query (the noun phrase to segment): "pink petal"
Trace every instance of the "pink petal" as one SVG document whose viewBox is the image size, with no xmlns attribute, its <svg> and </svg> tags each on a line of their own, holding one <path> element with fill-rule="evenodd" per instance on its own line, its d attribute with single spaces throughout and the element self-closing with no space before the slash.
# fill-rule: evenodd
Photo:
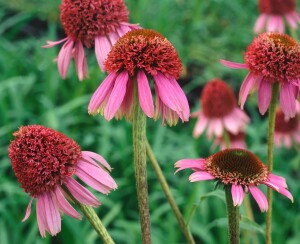
<svg viewBox="0 0 300 244">
<path fill-rule="evenodd" d="M 193 136 L 196 138 L 197 138 L 202 134 L 206 127 L 208 122 L 208 119 L 202 114 L 201 114 L 198 119 L 194 128 L 193 132 Z"/>
<path fill-rule="evenodd" d="M 250 186 L 248 187 L 251 193 L 258 205 L 261 211 L 264 212 L 268 210 L 268 203 L 266 198 L 264 194 L 260 189 L 259 191 L 259 188 L 255 186 Z"/>
<path fill-rule="evenodd" d="M 189 178 L 190 182 L 194 182 L 198 181 L 209 180 L 215 179 L 215 177 L 209 173 L 204 171 L 198 171 L 191 174 Z"/>
<path fill-rule="evenodd" d="M 289 149 L 292 147 L 292 139 L 290 135 L 288 134 L 286 135 L 284 135 L 283 138 L 285 147 Z"/>
<path fill-rule="evenodd" d="M 272 92 L 272 86 L 270 82 L 264 79 L 261 80 L 260 85 L 258 91 L 258 104 L 259 110 L 262 115 L 264 115 L 268 108 L 271 100 Z"/>
<path fill-rule="evenodd" d="M 153 103 L 151 90 L 149 84 L 147 77 L 143 71 L 139 70 L 137 74 L 138 92 L 138 94 L 140 105 L 145 114 L 149 117 L 152 118 L 154 117 L 154 108 Z"/>
<path fill-rule="evenodd" d="M 112 45 L 111 46 L 110 42 L 106 36 L 102 36 L 100 35 L 95 38 L 95 52 L 98 63 L 100 68 L 103 73 L 105 69 L 104 62 L 107 57 L 108 54 L 111 49 Z"/>
<path fill-rule="evenodd" d="M 113 72 L 109 74 L 97 89 L 93 95 L 89 103 L 88 108 L 89 113 L 93 113 L 94 112 L 98 109 L 105 100 L 110 93 L 114 85 L 115 80 L 117 76 L 117 73 Z"/>
<path fill-rule="evenodd" d="M 126 92 L 126 88 L 128 80 L 128 75 L 127 71 L 123 70 L 116 78 L 114 86 L 107 103 L 104 111 L 104 115 L 105 119 L 109 121 L 110 120 L 113 118 L 117 111 L 120 107 L 122 103 Z"/>
<path fill-rule="evenodd" d="M 31 207 L 33 199 L 32 197 L 28 205 L 25 216 L 24 217 L 22 220 L 22 222 L 26 221 L 30 215 L 31 213 Z"/>
<path fill-rule="evenodd" d="M 58 69 L 60 76 L 64 79 L 65 79 L 67 74 L 70 63 L 70 61 L 72 57 L 72 51 L 74 43 L 75 42 L 71 39 L 68 39 L 61 49 L 58 56 Z"/>
<path fill-rule="evenodd" d="M 40 232 L 42 237 L 45 237 L 45 230 L 46 230 L 53 236 L 55 236 L 61 229 L 61 220 L 59 212 L 55 199 L 52 198 L 52 194 L 50 193 L 46 193 L 39 195 L 37 198 L 37 205 L 36 207 L 38 224 Z"/>
<path fill-rule="evenodd" d="M 72 217 L 77 219 L 81 219 L 81 215 L 77 212 L 65 198 L 60 187 L 57 187 L 54 192 L 53 195 L 56 199 L 57 204 L 60 210 L 64 213 Z"/>
<path fill-rule="evenodd" d="M 45 211 L 44 200 L 43 196 L 41 195 L 40 194 L 37 198 L 36 205 L 36 212 L 38 225 L 40 233 L 42 237 L 46 237 L 45 229 L 46 230 L 50 229 L 49 228 L 47 224 Z"/>
<path fill-rule="evenodd" d="M 84 50 L 82 43 L 80 41 L 76 41 L 75 45 L 75 49 L 74 56 L 76 70 L 78 77 L 80 81 L 88 77 L 87 62 L 85 57 Z"/>
<path fill-rule="evenodd" d="M 232 114 L 230 114 L 225 117 L 224 118 L 223 120 L 225 128 L 231 133 L 235 135 L 240 131 L 241 125 L 240 121 L 237 120 L 237 117 L 231 115 L 234 115 L 234 113 Z"/>
<path fill-rule="evenodd" d="M 254 30 L 255 33 L 259 33 L 262 32 L 263 29 L 267 18 L 267 15 L 265 14 L 261 14 L 257 19 L 255 23 Z"/>
<path fill-rule="evenodd" d="M 128 32 L 132 30 L 131 29 L 129 26 L 125 25 L 120 25 L 120 27 L 116 29 L 117 32 L 120 37 L 121 37 Z"/>
<path fill-rule="evenodd" d="M 88 185 L 95 189 L 104 194 L 108 194 L 109 193 L 111 189 L 116 189 L 117 185 L 111 176 L 105 171 L 103 169 L 92 164 L 90 164 L 82 160 L 79 160 L 77 164 L 76 172 L 75 174 L 84 182 Z"/>
<path fill-rule="evenodd" d="M 232 185 L 231 190 L 233 202 L 234 206 L 240 206 L 242 204 L 244 197 L 244 191 L 242 186 L 238 185 Z"/>
<path fill-rule="evenodd" d="M 93 161 L 93 160 L 97 161 L 104 166 L 107 170 L 111 171 L 111 167 L 110 166 L 104 158 L 100 155 L 96 153 L 88 151 L 82 151 L 82 155 L 83 159 L 84 159 L 93 164 L 96 166 L 100 166 L 98 164 Z M 94 159 L 92 160 L 89 159 Z"/>
<path fill-rule="evenodd" d="M 127 83 L 126 92 L 123 101 L 120 108 L 117 113 L 115 117 L 117 118 L 115 119 L 121 119 L 123 116 L 124 115 L 127 120 L 132 120 L 134 103 L 134 83 L 132 79 L 130 77 Z"/>
<path fill-rule="evenodd" d="M 65 184 L 72 195 L 73 197 L 81 203 L 87 205 L 95 207 L 97 207 L 101 204 L 95 196 L 88 190 L 71 177 L 68 177 L 68 178 L 65 183 Z"/>
<path fill-rule="evenodd" d="M 281 17 L 277 15 L 270 15 L 269 20 L 267 24 L 267 31 L 275 32 L 279 32 L 279 27 L 278 29 L 280 19 Z"/>
<path fill-rule="evenodd" d="M 294 201 L 292 194 L 288 191 L 288 190 L 284 188 L 280 188 L 279 193 L 280 193 L 291 200 L 293 203 Z"/>
<path fill-rule="evenodd" d="M 255 83 L 255 79 L 252 73 L 248 73 L 241 86 L 239 94 L 239 105 L 240 103 L 242 110 L 244 106 L 244 105 L 250 90 L 254 84 Z"/>
<path fill-rule="evenodd" d="M 158 73 L 158 74 L 154 76 L 153 77 L 157 86 L 158 92 L 158 94 L 163 103 L 169 107 L 171 109 L 177 112 L 177 113 L 181 113 L 185 110 L 185 105 L 182 104 L 180 99 L 181 99 L 178 95 L 177 91 L 171 82 L 171 80 L 167 78 L 159 72 Z"/>
<path fill-rule="evenodd" d="M 278 18 L 277 22 L 278 20 L 278 32 L 280 33 L 284 33 L 285 30 L 284 21 L 283 17 L 279 17 L 281 18 Z"/>
<path fill-rule="evenodd" d="M 294 89 L 295 87 L 292 85 L 286 82 L 282 85 L 281 84 L 280 97 L 280 105 L 283 112 L 287 117 L 294 117 L 296 113 L 296 101 Z"/>
<path fill-rule="evenodd" d="M 297 29 L 297 23 L 296 19 L 295 19 L 293 14 L 294 12 L 290 13 L 289 13 L 284 16 L 286 17 L 288 24 L 289 22 L 289 24 L 293 29 Z"/>
<path fill-rule="evenodd" d="M 227 67 L 235 69 L 246 69 L 248 68 L 247 64 L 243 64 L 229 61 L 221 59 L 220 60 L 219 59 L 220 63 Z"/>
<path fill-rule="evenodd" d="M 175 163 L 175 168 L 178 168 L 175 173 L 177 173 L 177 172 L 185 169 L 190 168 L 194 170 L 205 170 L 205 159 L 201 159 L 201 158 L 199 159 L 184 159 L 180 160 Z"/>
<path fill-rule="evenodd" d="M 50 48 L 63 42 L 64 42 L 70 38 L 68 37 L 67 37 L 63 39 L 58 41 L 48 41 L 50 40 L 46 41 L 47 45 L 42 46 L 42 48 Z"/>
<path fill-rule="evenodd" d="M 108 37 L 110 41 L 112 46 L 117 42 L 120 37 L 119 36 L 116 32 L 110 32 L 108 35 Z"/>
</svg>

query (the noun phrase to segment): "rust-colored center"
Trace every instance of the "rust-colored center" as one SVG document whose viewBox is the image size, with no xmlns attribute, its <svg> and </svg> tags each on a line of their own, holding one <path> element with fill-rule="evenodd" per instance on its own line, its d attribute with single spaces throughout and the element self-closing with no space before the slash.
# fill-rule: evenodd
<svg viewBox="0 0 300 244">
<path fill-rule="evenodd" d="M 296 10 L 296 1 L 294 0 L 259 0 L 259 9 L 261 13 L 277 15 L 284 15 L 288 13 L 290 13 Z"/>
<path fill-rule="evenodd" d="M 233 92 L 229 86 L 223 81 L 218 79 L 214 79 L 214 80 L 208 82 L 205 86 L 202 92 L 201 98 L 201 102 L 202 108 L 204 115 L 208 117 L 209 118 L 221 118 L 227 115 L 232 112 L 237 105 L 235 96 Z"/>
<path fill-rule="evenodd" d="M 73 174 L 78 160 L 81 156 L 81 151 L 79 146 L 76 142 L 59 132 L 39 125 L 22 126 L 18 131 L 14 133 L 15 139 L 11 143 L 8 150 L 9 155 L 15 175 L 23 188 L 24 188 L 25 192 L 29 192 L 32 197 L 35 197 L 40 194 L 54 190 L 59 184 L 60 186 L 65 178 Z"/>
<path fill-rule="evenodd" d="M 268 172 L 267 168 L 256 155 L 247 150 L 241 149 L 226 149 L 210 156 L 207 160 L 207 170 L 214 176 L 219 179 L 225 184 L 239 184 L 243 185 L 254 184 L 258 184 L 262 182 L 267 179 Z"/>
<path fill-rule="evenodd" d="M 281 109 L 277 109 L 276 113 L 275 126 L 275 131 L 278 132 L 285 133 L 289 133 L 297 131 L 299 124 L 299 118 L 296 116 L 292 118 L 286 119 L 285 120 L 285 116 Z"/>
</svg>

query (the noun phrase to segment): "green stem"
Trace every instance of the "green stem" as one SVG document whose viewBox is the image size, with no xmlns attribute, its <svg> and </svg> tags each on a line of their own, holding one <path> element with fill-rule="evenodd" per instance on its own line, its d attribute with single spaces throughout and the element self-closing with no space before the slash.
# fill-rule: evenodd
<svg viewBox="0 0 300 244">
<path fill-rule="evenodd" d="M 247 193 L 244 197 L 244 204 L 246 212 L 246 216 L 251 220 L 254 221 L 254 217 L 251 205 L 250 199 L 248 194 Z M 247 243 L 258 244 L 258 240 L 257 235 L 254 231 L 251 235 L 251 232 L 245 229 L 243 233 L 245 238 L 244 243 L 247 244 Z M 251 237 L 252 235 L 252 240 L 251 242 Z"/>
<path fill-rule="evenodd" d="M 269 109 L 269 115 L 268 136 L 268 150 L 267 154 L 268 162 L 268 168 L 269 172 L 272 172 L 273 168 L 273 154 L 274 134 L 275 124 L 276 106 L 279 93 L 279 84 L 277 81 L 272 87 L 272 95 L 270 104 Z M 271 244 L 272 242 L 271 230 L 272 218 L 272 192 L 270 188 L 268 188 L 267 191 L 267 199 L 269 206 L 267 213 L 266 220 L 266 244 Z"/>
<path fill-rule="evenodd" d="M 229 244 L 238 244 L 239 242 L 240 229 L 239 228 L 239 208 L 237 205 L 236 208 L 233 204 L 232 196 L 231 191 L 231 187 L 230 185 L 226 185 L 224 188 L 225 192 L 227 209 L 228 221 Z"/>
<path fill-rule="evenodd" d="M 142 235 L 142 244 L 151 244 L 150 219 L 148 199 L 147 170 L 146 167 L 146 117 L 141 108 L 139 104 L 137 87 L 137 83 L 135 80 L 135 90 L 133 118 L 133 139 L 134 161 L 135 172 L 138 204 L 139 210 Z"/>
<path fill-rule="evenodd" d="M 76 205 L 80 208 L 81 212 L 82 212 L 93 227 L 99 236 L 103 241 L 106 244 L 113 244 L 115 243 L 111 237 L 107 230 L 101 221 L 92 207 L 82 204 L 74 198 L 67 188 L 64 187 L 64 190 Z"/>
<path fill-rule="evenodd" d="M 228 132 L 227 132 L 225 128 L 223 134 L 223 139 L 225 143 L 227 149 L 231 148 L 230 147 L 230 142 L 231 144 L 230 139 Z"/>
<path fill-rule="evenodd" d="M 191 233 L 188 227 L 185 222 L 183 217 L 170 190 L 168 184 L 160 167 L 157 161 L 150 145 L 148 141 L 146 143 L 146 147 L 147 155 L 150 161 L 152 168 L 153 168 L 162 188 L 169 203 L 172 209 L 179 224 L 180 228 L 189 244 L 194 244 L 195 242 Z"/>
</svg>

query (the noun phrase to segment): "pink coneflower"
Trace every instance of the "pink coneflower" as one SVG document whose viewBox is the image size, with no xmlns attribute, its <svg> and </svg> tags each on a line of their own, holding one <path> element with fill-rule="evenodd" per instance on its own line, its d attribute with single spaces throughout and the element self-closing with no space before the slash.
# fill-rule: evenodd
<svg viewBox="0 0 300 244">
<path fill-rule="evenodd" d="M 245 141 L 245 133 L 243 132 L 239 132 L 236 135 L 229 132 L 228 133 L 228 138 L 224 138 L 224 134 L 220 137 L 215 138 L 213 145 L 214 149 L 216 146 L 220 146 L 220 149 L 223 150 L 228 148 L 227 141 L 228 139 L 229 141 L 229 148 L 233 148 L 246 149 L 247 147 Z"/>
<path fill-rule="evenodd" d="M 200 136 L 207 126 L 207 136 L 209 139 L 214 135 L 217 137 L 222 137 L 224 129 L 228 131 L 233 134 L 236 134 L 244 129 L 249 120 L 248 116 L 242 111 L 237 107 L 237 102 L 234 94 L 230 87 L 223 81 L 218 79 L 215 79 L 208 82 L 203 89 L 202 94 L 200 100 L 201 106 L 201 110 L 192 114 L 192 117 L 198 117 L 198 119 L 193 132 L 193 136 L 196 138 Z"/>
<path fill-rule="evenodd" d="M 279 82 L 280 86 L 280 105 L 284 113 L 288 117 L 294 117 L 296 113 L 296 99 L 300 84 L 300 47 L 297 42 L 287 35 L 283 34 L 269 32 L 261 34 L 247 47 L 247 51 L 244 58 L 245 62 L 244 64 L 237 63 L 224 60 L 220 60 L 222 64 L 228 67 L 236 69 L 247 69 L 249 72 L 244 81 L 240 89 L 239 100 L 242 109 L 243 109 L 245 102 L 250 91 L 258 90 L 258 105 L 260 113 L 263 114 L 267 111 L 271 100 L 272 88 L 273 83 Z"/>
<path fill-rule="evenodd" d="M 274 142 L 279 148 L 282 144 L 287 148 L 291 148 L 293 140 L 294 141 L 300 144 L 300 124 L 299 117 L 295 116 L 294 118 L 286 119 L 284 115 L 282 111 L 283 110 L 277 109 L 276 114 L 275 123 Z"/>
<path fill-rule="evenodd" d="M 293 202 L 293 198 L 291 194 L 287 189 L 286 180 L 282 177 L 270 173 L 267 168 L 255 154 L 243 149 L 226 149 L 210 156 L 204 160 L 203 158 L 197 159 L 183 159 L 175 163 L 175 167 L 178 168 L 176 172 L 189 168 L 193 169 L 195 172 L 190 175 L 189 180 L 192 182 L 207 180 L 217 180 L 219 184 L 230 185 L 231 189 L 234 206 L 239 206 L 242 204 L 244 197 L 244 191 L 250 192 L 258 204 L 259 208 L 263 212 L 268 210 L 268 203 L 266 198 L 262 191 L 257 186 L 263 184 L 277 191 L 288 198 Z"/>
<path fill-rule="evenodd" d="M 113 44 L 122 36 L 127 32 L 131 30 L 141 28 L 137 25 L 131 24 L 128 23 L 128 11 L 123 0 L 63 0 L 60 9 L 61 13 L 60 16 L 61 22 L 66 33 L 67 37 L 59 41 L 53 42 L 48 40 L 45 48 L 49 48 L 61 43 L 65 42 L 59 53 L 57 61 L 59 73 L 64 80 L 67 74 L 71 58 L 74 57 L 77 74 L 80 81 L 88 77 L 88 70 L 84 50 L 84 46 L 88 48 L 95 46 L 95 52 L 98 63 L 102 71 L 104 71 L 104 67 L 103 63 Z"/>
<path fill-rule="evenodd" d="M 169 125 L 175 125 L 180 117 L 183 122 L 189 120 L 189 107 L 187 99 L 183 91 L 178 84 L 176 80 L 179 76 L 182 68 L 181 62 L 175 49 L 167 39 L 155 31 L 143 29 L 130 31 L 117 41 L 109 54 L 105 64 L 105 68 L 109 74 L 101 84 L 91 98 L 88 108 L 89 113 L 93 114 L 100 113 L 109 121 L 114 117 L 119 118 L 125 117 L 131 120 L 134 100 L 134 87 L 137 86 L 139 103 L 143 111 L 148 117 L 156 119 L 162 114 L 162 121 L 166 120 Z M 153 79 L 156 95 L 156 113 L 154 109 L 151 90 L 149 83 L 149 79 Z"/>
<path fill-rule="evenodd" d="M 38 125 L 22 126 L 18 131 L 13 134 L 15 138 L 10 145 L 8 151 L 14 172 L 19 182 L 26 193 L 29 193 L 32 198 L 29 204 L 23 221 L 27 220 L 31 212 L 31 205 L 34 198 L 37 198 L 36 207 L 36 212 L 39 229 L 41 236 L 45 238 L 47 230 L 53 237 L 61 230 L 61 218 L 60 214 L 64 213 L 74 218 L 81 219 L 80 215 L 70 204 L 66 199 L 68 196 L 65 189 L 78 201 L 83 204 L 95 207 L 100 205 L 98 199 L 88 190 L 75 180 L 72 176 L 75 175 L 84 182 L 96 190 L 104 194 L 108 194 L 112 190 L 118 187 L 113 179 L 107 172 L 111 170 L 107 162 L 99 155 L 95 153 L 87 151 L 81 151 L 80 146 L 74 141 L 63 134 L 49 128 Z"/>
<path fill-rule="evenodd" d="M 254 28 L 254 32 L 258 33 L 263 31 L 266 26 L 266 31 L 273 31 L 281 33 L 284 33 L 285 29 L 284 23 L 284 19 L 286 19 L 288 24 L 291 28 L 296 29 L 298 24 L 300 21 L 300 16 L 296 9 L 296 0 L 259 0 L 259 7 L 260 15 L 256 21 Z"/>
</svg>

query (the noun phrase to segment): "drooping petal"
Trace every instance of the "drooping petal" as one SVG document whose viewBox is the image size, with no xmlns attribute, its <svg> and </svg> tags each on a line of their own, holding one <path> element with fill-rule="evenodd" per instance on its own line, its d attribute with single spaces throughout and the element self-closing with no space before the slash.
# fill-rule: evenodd
<svg viewBox="0 0 300 244">
<path fill-rule="evenodd" d="M 192 173 L 189 178 L 190 182 L 194 182 L 198 181 L 209 180 L 215 179 L 215 177 L 209 173 L 204 171 L 198 171 L 193 173 Z"/>
<path fill-rule="evenodd" d="M 44 194 L 43 195 L 44 199 L 45 213 L 47 223 L 49 230 L 48 230 L 51 235 L 54 236 L 61 231 L 61 219 L 58 207 L 56 204 L 55 200 L 50 193 L 46 193 Z"/>
<path fill-rule="evenodd" d="M 249 186 L 248 189 L 249 189 L 251 193 L 258 205 L 261 211 L 264 212 L 268 210 L 268 203 L 266 198 L 264 194 L 258 187 L 254 186 Z"/>
<path fill-rule="evenodd" d="M 270 82 L 264 79 L 261 80 L 260 85 L 258 91 L 258 104 L 259 110 L 262 115 L 264 115 L 268 108 L 271 100 L 272 90 L 272 86 Z"/>
<path fill-rule="evenodd" d="M 47 40 L 46 42 L 48 44 L 41 47 L 43 48 L 50 48 L 63 42 L 64 42 L 70 38 L 68 37 L 67 37 L 63 39 L 58 41 L 51 41 Z"/>
<path fill-rule="evenodd" d="M 261 14 L 257 19 L 254 26 L 254 31 L 255 33 L 259 33 L 263 31 L 262 30 L 264 29 L 264 27 L 267 17 L 267 15 L 265 14 Z"/>
<path fill-rule="evenodd" d="M 196 138 L 197 138 L 202 134 L 206 127 L 208 122 L 208 119 L 202 114 L 201 114 L 198 119 L 194 128 L 193 132 L 193 136 Z"/>
<path fill-rule="evenodd" d="M 120 107 L 122 103 L 126 92 L 126 88 L 128 80 L 128 75 L 127 71 L 123 70 L 116 78 L 114 86 L 107 103 L 104 111 L 104 115 L 105 119 L 109 121 L 110 120 L 113 118 L 117 111 Z"/>
<path fill-rule="evenodd" d="M 70 63 L 72 56 L 72 50 L 74 45 L 74 41 L 72 39 L 68 39 L 61 49 L 58 56 L 58 63 L 57 61 L 58 69 L 59 73 L 63 80 L 64 79 L 65 79 L 67 74 Z"/>
<path fill-rule="evenodd" d="M 85 57 L 84 50 L 82 43 L 80 41 L 76 41 L 75 46 L 74 57 L 76 70 L 78 77 L 80 81 L 88 77 L 88 73 L 87 62 Z"/>
<path fill-rule="evenodd" d="M 249 72 L 245 78 L 241 86 L 239 94 L 239 103 L 242 109 L 243 109 L 244 105 L 250 90 L 255 82 L 255 78 L 251 72 Z"/>
<path fill-rule="evenodd" d="M 284 188 L 280 188 L 279 193 L 280 193 L 291 200 L 293 203 L 294 201 L 292 194 L 288 191 L 288 190 Z"/>
<path fill-rule="evenodd" d="M 109 194 L 110 190 L 115 189 L 117 188 L 117 184 L 109 174 L 101 168 L 89 163 L 82 160 L 79 160 L 77 164 L 76 171 L 76 175 L 84 182 L 88 185 L 100 192 L 104 194 Z"/>
<path fill-rule="evenodd" d="M 95 196 L 88 190 L 71 177 L 68 177 L 68 178 L 65 183 L 65 184 L 70 192 L 74 198 L 83 204 L 88 205 L 93 207 L 97 207 L 101 204 Z"/>
<path fill-rule="evenodd" d="M 158 71 L 157 75 L 153 76 L 156 86 L 157 84 L 158 94 L 163 103 L 169 107 L 171 109 L 177 112 L 180 117 L 181 115 L 182 119 L 186 119 L 186 113 L 185 108 L 186 110 L 186 104 L 184 103 L 183 102 L 178 90 L 171 81 L 171 80 L 167 78 L 162 74 Z"/>
<path fill-rule="evenodd" d="M 184 159 L 180 160 L 175 163 L 175 168 L 178 168 L 175 173 L 177 173 L 177 172 L 185 169 L 190 168 L 194 170 L 205 170 L 205 159 L 201 159 L 201 158 L 199 159 Z"/>
<path fill-rule="evenodd" d="M 110 93 L 114 85 L 115 80 L 117 76 L 117 73 L 113 72 L 109 74 L 97 89 L 94 93 L 89 103 L 88 108 L 88 112 L 90 113 L 94 113 L 101 105 L 105 100 Z"/>
<path fill-rule="evenodd" d="M 112 45 L 111 46 L 110 42 L 106 36 L 105 36 L 100 35 L 95 38 L 95 52 L 98 64 L 102 72 L 104 72 L 105 71 L 104 62 L 107 57 L 108 54 L 111 49 Z"/>
<path fill-rule="evenodd" d="M 294 17 L 293 13 L 289 13 L 285 15 L 286 18 L 288 23 L 293 29 L 297 29 L 297 21 Z"/>
<path fill-rule="evenodd" d="M 235 185 L 233 184 L 231 188 L 231 192 L 234 206 L 240 206 L 242 204 L 244 197 L 244 191 L 242 186 L 240 185 Z"/>
<path fill-rule="evenodd" d="M 65 198 L 60 187 L 56 187 L 56 188 L 53 194 L 56 199 L 57 204 L 60 210 L 64 213 L 72 217 L 77 219 L 81 219 L 81 215 L 77 212 Z"/>
<path fill-rule="evenodd" d="M 112 46 L 115 44 L 120 37 L 119 36 L 116 32 L 110 32 L 108 35 L 108 37 L 110 41 Z"/>
<path fill-rule="evenodd" d="M 223 120 L 225 128 L 231 133 L 235 135 L 239 132 L 242 126 L 241 125 L 240 121 L 238 121 L 236 117 L 231 114 L 230 114 L 226 116 L 225 116 Z"/>
<path fill-rule="evenodd" d="M 290 149 L 292 146 L 292 139 L 290 135 L 288 134 L 283 136 L 283 141 L 286 148 Z"/>
<path fill-rule="evenodd" d="M 46 235 L 45 231 L 49 229 L 48 225 L 47 224 L 45 212 L 44 197 L 43 199 L 42 195 L 38 195 L 40 196 L 37 196 L 36 207 L 36 212 L 38 225 L 40 233 L 42 237 L 46 237 Z"/>
<path fill-rule="evenodd" d="M 220 60 L 219 59 L 220 63 L 227 67 L 235 69 L 246 69 L 248 68 L 247 64 L 243 64 L 229 61 L 221 59 Z"/>
<path fill-rule="evenodd" d="M 280 105 L 282 110 L 286 117 L 294 117 L 296 113 L 296 101 L 294 88 L 296 88 L 293 85 L 286 82 L 285 83 L 281 85 L 280 96 Z"/>
<path fill-rule="evenodd" d="M 279 19 L 277 18 L 282 18 L 276 15 L 270 15 L 267 25 L 267 31 L 275 32 L 279 32 L 278 27 L 279 21 L 278 23 Z"/>
<path fill-rule="evenodd" d="M 23 219 L 22 218 L 22 222 L 26 221 L 30 215 L 31 213 L 31 207 L 33 199 L 32 197 L 31 199 L 26 210 L 26 213 Z"/>
<path fill-rule="evenodd" d="M 132 30 L 131 29 L 129 26 L 125 25 L 120 25 L 120 27 L 116 29 L 117 33 L 118 33 L 119 37 L 121 37 L 128 32 Z"/>
<path fill-rule="evenodd" d="M 128 83 L 127 81 L 126 93 L 124 97 L 123 101 L 120 108 L 117 112 L 115 116 L 116 119 L 121 119 L 124 115 L 126 119 L 132 121 L 133 112 L 134 104 L 134 83 L 132 79 L 133 78 L 129 78 Z"/>
<path fill-rule="evenodd" d="M 95 160 L 99 162 L 102 165 L 108 170 L 111 171 L 111 167 L 110 166 L 104 158 L 100 155 L 96 153 L 89 151 L 82 151 L 82 155 L 83 159 L 84 159 L 93 164 L 96 166 L 100 166 L 98 164 L 93 161 L 94 159 Z M 92 159 L 93 159 L 93 160 L 89 160 Z"/>
<path fill-rule="evenodd" d="M 154 117 L 154 107 L 153 103 L 151 90 L 149 84 L 147 77 L 143 71 L 139 70 L 137 74 L 138 92 L 138 94 L 140 105 L 145 114 L 149 117 L 152 118 Z"/>
</svg>

